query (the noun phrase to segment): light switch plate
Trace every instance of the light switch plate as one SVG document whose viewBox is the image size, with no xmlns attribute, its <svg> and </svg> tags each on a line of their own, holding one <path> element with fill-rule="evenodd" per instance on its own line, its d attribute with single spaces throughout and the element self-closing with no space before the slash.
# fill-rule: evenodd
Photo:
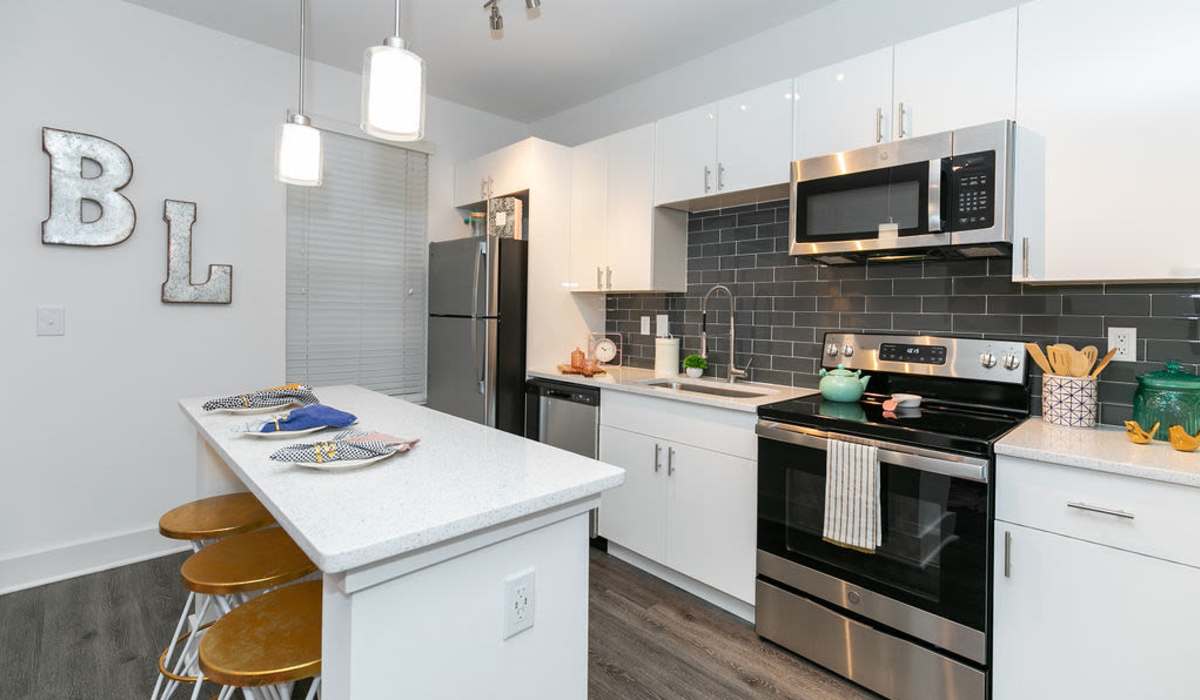
<svg viewBox="0 0 1200 700">
<path fill-rule="evenodd" d="M 38 306 L 37 313 L 36 335 L 41 336 L 60 336 L 65 335 L 65 307 L 61 306 Z"/>
<path fill-rule="evenodd" d="M 650 316 L 644 315 L 640 317 L 640 333 L 643 335 L 650 335 L 651 329 Z"/>
<path fill-rule="evenodd" d="M 666 314 L 658 314 L 656 317 L 656 334 L 658 337 L 665 338 L 669 336 L 669 316 Z"/>
</svg>

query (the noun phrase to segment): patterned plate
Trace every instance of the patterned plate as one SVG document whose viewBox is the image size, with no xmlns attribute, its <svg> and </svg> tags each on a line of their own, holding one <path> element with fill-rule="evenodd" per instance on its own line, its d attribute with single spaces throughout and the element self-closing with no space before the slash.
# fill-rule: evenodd
<svg viewBox="0 0 1200 700">
<path fill-rule="evenodd" d="M 248 430 L 238 433 L 246 436 L 258 438 L 273 439 L 285 438 L 310 434 L 329 429 L 335 426 L 317 426 L 311 428 L 292 431 L 281 431 L 261 432 L 258 430 Z M 349 425 L 357 425 L 357 419 L 355 422 Z"/>
<path fill-rule="evenodd" d="M 398 450 L 391 453 L 367 459 L 355 460 L 338 460 L 321 463 L 309 462 L 292 462 L 295 466 L 328 471 L 340 471 L 356 469 L 362 467 L 373 464 L 391 457 L 404 450 Z"/>
</svg>

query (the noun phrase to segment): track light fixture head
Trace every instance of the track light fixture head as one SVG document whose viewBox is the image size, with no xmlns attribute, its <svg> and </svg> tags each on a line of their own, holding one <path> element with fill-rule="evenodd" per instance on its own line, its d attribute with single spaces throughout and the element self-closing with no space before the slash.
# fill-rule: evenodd
<svg viewBox="0 0 1200 700">
<path fill-rule="evenodd" d="M 499 4 L 499 0 L 488 0 L 483 4 L 483 8 L 490 10 L 489 19 L 489 26 L 494 35 L 499 38 L 504 28 L 503 17 L 500 10 Z M 532 19 L 540 16 L 541 0 L 525 0 L 525 4 L 528 17 Z"/>
</svg>

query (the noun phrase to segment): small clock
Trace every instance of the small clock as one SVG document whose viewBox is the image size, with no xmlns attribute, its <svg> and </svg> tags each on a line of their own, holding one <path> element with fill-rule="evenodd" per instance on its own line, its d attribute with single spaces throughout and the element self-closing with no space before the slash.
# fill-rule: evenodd
<svg viewBox="0 0 1200 700">
<path fill-rule="evenodd" d="M 617 348 L 615 344 L 611 339 L 605 338 L 601 338 L 596 341 L 593 349 L 594 357 L 602 363 L 609 363 L 617 356 Z"/>
</svg>

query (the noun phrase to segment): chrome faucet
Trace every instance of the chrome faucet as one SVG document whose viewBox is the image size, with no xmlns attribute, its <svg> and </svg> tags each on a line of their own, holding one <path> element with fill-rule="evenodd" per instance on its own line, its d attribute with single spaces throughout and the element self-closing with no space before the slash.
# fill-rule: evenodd
<svg viewBox="0 0 1200 700">
<path fill-rule="evenodd" d="M 728 375 L 728 382 L 732 384 L 739 378 L 747 378 L 749 367 L 753 360 L 747 363 L 746 367 L 742 369 L 736 368 L 735 297 L 729 288 L 724 285 L 714 285 L 704 296 L 701 303 L 701 314 L 700 355 L 708 359 L 707 310 L 708 299 L 716 292 L 722 291 L 728 294 L 730 311 L 729 320 L 729 335 L 730 353 Z"/>
</svg>

